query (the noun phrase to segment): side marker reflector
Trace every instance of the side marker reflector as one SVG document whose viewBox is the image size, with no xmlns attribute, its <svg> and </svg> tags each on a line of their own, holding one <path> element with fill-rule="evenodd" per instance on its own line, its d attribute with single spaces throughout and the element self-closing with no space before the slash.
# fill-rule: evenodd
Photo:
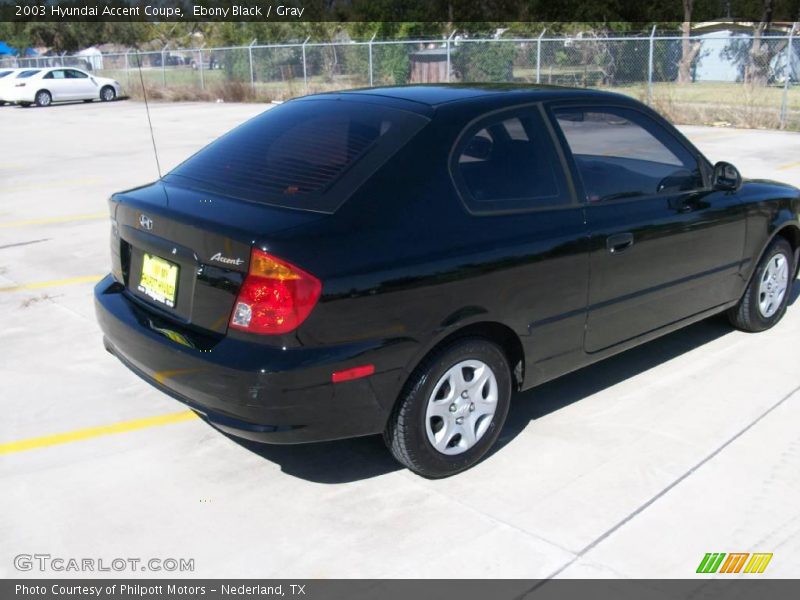
<svg viewBox="0 0 800 600">
<path fill-rule="evenodd" d="M 331 379 L 333 383 L 343 382 L 365 377 L 372 375 L 375 371 L 374 365 L 363 365 L 332 373 Z"/>
</svg>

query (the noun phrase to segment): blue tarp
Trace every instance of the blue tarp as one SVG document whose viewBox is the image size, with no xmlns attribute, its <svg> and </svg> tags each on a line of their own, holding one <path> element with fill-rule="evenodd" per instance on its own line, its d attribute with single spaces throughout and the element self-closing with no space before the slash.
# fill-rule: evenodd
<svg viewBox="0 0 800 600">
<path fill-rule="evenodd" d="M 18 52 L 17 49 L 11 47 L 6 43 L 4 41 L 0 41 L 0 55 L 17 55 Z M 36 56 L 37 52 L 31 48 L 27 48 L 24 53 L 25 56 Z"/>
</svg>

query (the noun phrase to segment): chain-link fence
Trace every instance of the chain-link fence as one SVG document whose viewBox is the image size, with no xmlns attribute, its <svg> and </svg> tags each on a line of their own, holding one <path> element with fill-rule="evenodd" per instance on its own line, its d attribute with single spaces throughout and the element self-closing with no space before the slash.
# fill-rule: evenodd
<svg viewBox="0 0 800 600">
<path fill-rule="evenodd" d="M 750 127 L 779 127 L 800 130 L 800 32 L 784 35 L 745 34 L 731 31 L 685 37 L 656 35 L 655 29 L 650 35 L 618 37 L 590 34 L 567 37 L 464 39 L 456 35 L 437 40 L 322 43 L 313 42 L 221 48 L 165 49 L 158 51 L 0 59 L 0 67 L 32 67 L 77 66 L 119 80 L 132 96 L 141 95 L 143 81 L 149 97 L 179 100 L 281 100 L 310 93 L 375 85 L 448 82 L 511 82 L 609 89 L 636 97 L 681 123 L 721 123 Z"/>
</svg>

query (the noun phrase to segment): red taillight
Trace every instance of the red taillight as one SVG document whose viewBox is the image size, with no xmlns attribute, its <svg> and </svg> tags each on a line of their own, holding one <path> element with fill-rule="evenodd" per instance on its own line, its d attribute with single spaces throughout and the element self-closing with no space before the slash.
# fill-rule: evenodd
<svg viewBox="0 0 800 600">
<path fill-rule="evenodd" d="M 253 249 L 248 273 L 239 292 L 230 322 L 230 327 L 254 333 L 272 335 L 288 333 L 297 328 L 308 316 L 318 301 L 321 291 L 322 284 L 317 278 L 289 263 L 258 249 Z"/>
</svg>

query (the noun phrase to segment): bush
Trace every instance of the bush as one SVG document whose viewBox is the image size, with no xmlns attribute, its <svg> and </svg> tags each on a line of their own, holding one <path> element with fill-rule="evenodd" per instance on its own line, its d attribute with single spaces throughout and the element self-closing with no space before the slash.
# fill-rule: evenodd
<svg viewBox="0 0 800 600">
<path fill-rule="evenodd" d="M 405 44 L 401 45 L 392 45 L 378 46 L 373 55 L 373 61 L 374 77 L 375 81 L 383 81 L 401 85 L 407 84 L 410 72 L 409 46 Z"/>
<path fill-rule="evenodd" d="M 373 81 L 375 85 L 395 84 L 400 85 L 408 83 L 410 68 L 409 53 L 411 44 L 375 44 L 373 48 Z M 369 81 L 369 48 L 362 45 L 351 49 L 346 47 L 341 48 L 338 53 L 341 71 L 348 74 L 354 82 L 366 85 Z"/>
<path fill-rule="evenodd" d="M 454 71 L 459 80 L 467 82 L 511 82 L 513 78 L 513 61 L 515 52 L 514 43 L 491 42 L 476 42 L 462 43 L 452 50 L 451 59 Z"/>
</svg>

